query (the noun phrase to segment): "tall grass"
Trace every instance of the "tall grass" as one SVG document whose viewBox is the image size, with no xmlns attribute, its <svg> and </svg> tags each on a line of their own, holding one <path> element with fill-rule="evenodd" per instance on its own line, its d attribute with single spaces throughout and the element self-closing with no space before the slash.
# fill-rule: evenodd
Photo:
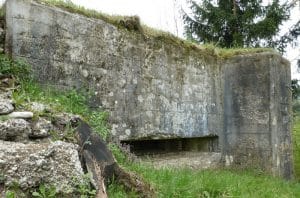
<svg viewBox="0 0 300 198">
<path fill-rule="evenodd" d="M 300 180 L 300 118 L 298 115 L 294 118 L 293 131 L 293 145 L 294 163 L 295 177 L 299 182 Z M 298 113 L 299 115 L 299 112 Z"/>
<path fill-rule="evenodd" d="M 153 185 L 157 192 L 157 196 L 164 198 L 185 197 L 189 198 L 204 197 L 247 197 L 252 198 L 261 197 L 272 198 L 276 197 L 280 198 L 285 197 L 300 197 L 300 183 L 285 181 L 279 178 L 275 178 L 261 173 L 248 171 L 212 170 L 206 170 L 200 171 L 188 169 L 176 169 L 172 168 L 166 169 L 157 169 L 144 165 L 136 164 L 126 168 L 131 169 L 144 177 L 149 182 Z M 120 195 L 124 196 L 125 193 L 123 189 L 114 184 L 109 187 L 108 191 L 110 197 L 120 197 Z"/>
<path fill-rule="evenodd" d="M 27 80 L 22 82 L 18 90 L 13 93 L 14 100 L 18 108 L 24 108 L 23 105 L 29 102 L 40 102 L 46 104 L 50 107 L 53 112 L 64 112 L 81 115 L 84 120 L 89 123 L 93 130 L 97 133 L 105 140 L 108 138 L 109 132 L 109 126 L 107 123 L 108 113 L 103 111 L 97 110 L 91 110 L 87 105 L 89 97 L 88 93 L 81 92 L 77 90 L 59 91 L 49 86 L 42 86 L 37 83 L 33 80 Z"/>
<path fill-rule="evenodd" d="M 158 197 L 165 198 L 182 197 L 193 198 L 204 197 L 202 198 L 221 197 L 266 198 L 280 198 L 285 197 L 287 198 L 300 197 L 300 183 L 295 180 L 291 181 L 287 181 L 280 178 L 270 176 L 256 170 L 228 170 L 224 169 L 212 170 L 196 170 L 180 168 L 166 168 L 158 169 L 148 164 L 130 162 L 122 152 L 116 148 L 112 150 L 118 162 L 128 169 L 137 173 L 153 186 L 156 191 Z M 138 195 L 131 192 L 127 194 L 122 187 L 114 183 L 109 186 L 108 191 L 109 197 L 117 198 L 122 197 L 138 197 Z M 300 162 L 298 154 L 297 160 Z M 299 177 L 299 168 L 297 173 Z"/>
</svg>

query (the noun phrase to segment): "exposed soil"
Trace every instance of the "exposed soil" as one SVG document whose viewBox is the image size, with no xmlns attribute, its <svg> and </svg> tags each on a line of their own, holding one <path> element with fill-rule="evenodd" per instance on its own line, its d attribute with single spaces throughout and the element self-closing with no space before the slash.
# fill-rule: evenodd
<svg viewBox="0 0 300 198">
<path fill-rule="evenodd" d="M 221 159 L 221 153 L 215 152 L 197 152 L 190 151 L 186 152 L 182 152 L 159 154 L 144 156 L 140 156 L 139 158 L 147 163 L 154 165 L 154 167 L 161 168 L 170 168 L 168 167 L 183 168 L 202 169 L 215 168 L 219 167 Z"/>
</svg>

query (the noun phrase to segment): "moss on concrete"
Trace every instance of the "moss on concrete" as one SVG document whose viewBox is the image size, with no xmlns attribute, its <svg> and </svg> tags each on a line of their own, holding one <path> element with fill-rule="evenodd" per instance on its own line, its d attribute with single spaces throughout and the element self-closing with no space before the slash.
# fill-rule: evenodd
<svg viewBox="0 0 300 198">
<path fill-rule="evenodd" d="M 144 36 L 144 39 L 153 39 L 158 42 L 168 45 L 185 49 L 185 53 L 188 54 L 193 51 L 202 55 L 202 56 L 206 56 L 206 55 L 214 57 L 217 59 L 227 59 L 233 56 L 265 52 L 275 52 L 275 49 L 265 48 L 229 48 L 231 49 L 219 48 L 213 44 L 203 45 L 199 45 L 189 41 L 179 38 L 172 34 L 168 32 L 163 31 L 152 28 L 145 25 L 139 24 L 141 27 L 141 29 L 131 31 L 131 33 L 135 32 Z M 56 0 L 35 0 L 35 1 L 49 6 L 53 6 L 58 7 L 72 13 L 76 13 L 90 18 L 100 19 L 115 26 L 120 29 L 129 30 L 122 22 L 128 18 L 133 18 L 130 16 L 110 15 L 102 13 L 98 11 L 87 9 L 81 6 L 75 4 L 70 1 Z"/>
</svg>

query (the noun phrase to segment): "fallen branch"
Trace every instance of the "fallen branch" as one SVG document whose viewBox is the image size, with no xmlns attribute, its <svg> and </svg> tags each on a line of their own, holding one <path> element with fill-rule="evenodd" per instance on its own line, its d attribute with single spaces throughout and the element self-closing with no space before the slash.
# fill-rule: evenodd
<svg viewBox="0 0 300 198">
<path fill-rule="evenodd" d="M 109 184 L 113 179 L 118 183 L 124 186 L 126 190 L 130 191 L 134 191 L 138 193 L 140 197 L 155 197 L 155 194 L 153 190 L 150 185 L 146 183 L 143 179 L 136 174 L 132 172 L 126 170 L 120 167 L 115 160 L 112 153 L 108 148 L 105 142 L 101 139 L 99 135 L 93 133 L 89 125 L 81 120 L 79 120 L 78 128 L 77 126 L 76 130 L 76 134 L 78 142 L 81 147 L 81 151 L 80 155 L 84 164 L 86 168 L 92 175 L 93 180 L 92 182 L 95 187 L 97 191 L 97 197 L 107 197 L 104 183 L 105 185 Z"/>
</svg>

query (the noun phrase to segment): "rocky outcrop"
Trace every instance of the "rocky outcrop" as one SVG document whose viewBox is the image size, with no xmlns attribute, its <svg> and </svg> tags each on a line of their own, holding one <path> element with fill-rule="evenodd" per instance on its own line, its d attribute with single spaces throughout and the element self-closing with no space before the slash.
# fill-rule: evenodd
<svg viewBox="0 0 300 198">
<path fill-rule="evenodd" d="M 4 177 L 4 186 L 9 187 L 15 185 L 16 182 L 22 190 L 26 190 L 38 187 L 38 186 L 42 185 L 54 186 L 57 192 L 63 192 L 67 194 L 74 192 L 74 182 L 76 178 L 80 181 L 82 179 L 83 171 L 79 160 L 78 151 L 78 146 L 73 144 L 60 141 L 45 143 L 34 143 L 34 142 L 26 144 L 17 142 L 0 141 L 0 167 L 1 173 Z"/>
<path fill-rule="evenodd" d="M 8 119 L 8 120 L 1 122 L 0 123 L 0 139 L 8 141 L 16 141 L 20 142 L 23 141 L 27 141 L 31 132 L 30 123 L 23 119 Z"/>
<path fill-rule="evenodd" d="M 0 97 L 0 101 L 6 97 L 9 98 L 7 105 L 12 107 L 12 111 L 3 111 L 0 120 L 0 195 L 4 196 L 7 189 L 14 188 L 17 184 L 18 190 L 23 193 L 25 197 L 31 197 L 31 192 L 40 186 L 46 186 L 54 188 L 59 195 L 71 197 L 79 197 L 77 188 L 84 180 L 84 174 L 83 167 L 91 175 L 90 182 L 96 190 L 96 198 L 107 198 L 105 182 L 108 185 L 113 179 L 123 185 L 130 191 L 134 190 L 139 193 L 142 197 L 153 197 L 154 193 L 150 185 L 145 182 L 137 175 L 119 167 L 112 154 L 105 142 L 101 139 L 99 135 L 93 132 L 89 125 L 82 121 L 79 116 L 66 113 L 53 113 L 46 105 L 37 103 L 24 104 L 27 108 L 35 111 L 37 115 L 29 111 L 15 111 L 11 94 L 0 86 L 1 92 Z M 63 139 L 70 129 L 74 129 L 72 140 L 77 144 L 68 142 L 58 141 L 52 141 L 50 134 L 55 132 L 55 138 Z M 37 116 L 46 111 L 51 113 L 51 118 Z"/>
<path fill-rule="evenodd" d="M 0 102 L 0 114 L 6 114 L 11 113 L 14 109 L 14 108 L 10 100 L 6 99 L 2 99 Z"/>
<path fill-rule="evenodd" d="M 17 184 L 21 191 L 28 192 L 42 185 L 55 187 L 57 193 L 72 195 L 76 190 L 76 186 L 82 182 L 84 174 L 78 154 L 79 146 L 75 144 L 59 141 L 52 141 L 49 137 L 50 131 L 54 129 L 63 133 L 63 129 L 53 123 L 46 117 L 38 117 L 33 120 L 33 112 L 25 111 L 15 111 L 14 104 L 12 98 L 12 92 L 8 90 L 13 87 L 3 87 L 0 85 L 0 162 L 0 174 L 1 178 L 0 185 L 0 196 L 3 197 L 5 193 L 5 189 L 9 189 Z M 38 110 L 43 109 L 41 104 L 35 103 L 33 109 Z M 64 117 L 64 123 L 70 122 L 71 115 Z"/>
</svg>

